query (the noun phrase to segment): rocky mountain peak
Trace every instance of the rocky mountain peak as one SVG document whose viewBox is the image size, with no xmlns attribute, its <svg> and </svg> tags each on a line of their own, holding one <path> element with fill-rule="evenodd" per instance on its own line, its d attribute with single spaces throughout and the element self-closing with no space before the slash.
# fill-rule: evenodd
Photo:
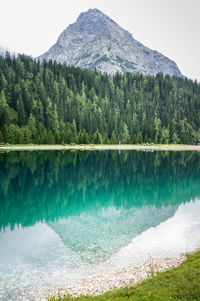
<svg viewBox="0 0 200 301">
<path fill-rule="evenodd" d="M 81 13 L 76 22 L 68 26 L 60 35 L 55 45 L 54 45 L 38 59 L 50 59 L 70 65 L 78 66 L 82 68 L 94 69 L 111 74 L 118 72 L 130 72 L 132 73 L 141 72 L 145 74 L 155 74 L 162 71 L 165 74 L 180 76 L 182 75 L 174 62 L 161 54 L 146 47 L 134 39 L 130 33 L 122 28 L 115 22 L 101 11 L 95 8 Z"/>
<path fill-rule="evenodd" d="M 114 21 L 102 12 L 99 10 L 95 8 L 96 9 L 89 9 L 88 11 L 84 12 L 81 13 L 78 17 L 76 23 L 82 25 L 88 25 L 91 21 L 94 25 L 98 25 L 99 21 L 101 24 L 105 24 L 107 22 L 114 22 L 116 24 Z"/>
<path fill-rule="evenodd" d="M 70 25 L 63 31 L 59 37 L 57 42 L 63 44 L 67 39 L 68 41 L 68 36 L 70 33 L 80 38 L 80 34 L 83 37 L 88 39 L 90 36 L 95 35 L 101 35 L 112 32 L 112 25 L 117 26 L 119 26 L 115 22 L 98 9 L 90 9 L 86 12 L 84 12 L 79 15 L 76 22 Z M 75 39 L 73 40 L 76 42 L 79 40 Z"/>
<path fill-rule="evenodd" d="M 105 20 L 107 19 L 111 20 L 110 18 L 101 11 L 96 8 L 92 9 L 89 9 L 88 11 L 80 13 L 80 14 L 77 19 L 77 23 L 80 20 L 87 20 L 89 18 L 104 18 Z"/>
</svg>

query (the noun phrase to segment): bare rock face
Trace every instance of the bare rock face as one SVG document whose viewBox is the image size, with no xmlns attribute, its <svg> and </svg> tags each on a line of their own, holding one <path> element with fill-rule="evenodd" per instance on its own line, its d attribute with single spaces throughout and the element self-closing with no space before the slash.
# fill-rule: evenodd
<svg viewBox="0 0 200 301">
<path fill-rule="evenodd" d="M 154 75 L 160 72 L 171 75 L 182 76 L 175 62 L 156 51 L 149 49 L 133 38 L 132 34 L 122 28 L 110 18 L 100 11 L 96 9 L 91 9 L 86 12 L 80 14 L 76 22 L 68 26 L 60 35 L 56 43 L 45 53 L 39 57 L 40 60 L 47 59 L 55 60 L 58 62 L 64 63 L 82 68 L 87 68 L 92 70 L 96 69 L 109 74 L 129 72 L 133 73 L 140 72 L 144 74 L 149 74 Z"/>
</svg>

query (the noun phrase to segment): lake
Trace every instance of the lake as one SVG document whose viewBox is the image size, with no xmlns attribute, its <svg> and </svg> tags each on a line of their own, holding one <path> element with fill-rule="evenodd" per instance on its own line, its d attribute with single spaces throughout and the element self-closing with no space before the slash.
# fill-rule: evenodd
<svg viewBox="0 0 200 301">
<path fill-rule="evenodd" d="M 43 296 L 57 288 L 66 285 L 73 285 L 88 275 L 95 275 L 96 271 L 102 273 L 135 264 L 144 260 L 150 256 L 158 258 L 179 257 L 181 253 L 191 251 L 200 246 L 200 152 L 120 151 L 13 151 L 0 154 L 0 299 L 5 300 L 35 300 L 35 296 Z"/>
</svg>

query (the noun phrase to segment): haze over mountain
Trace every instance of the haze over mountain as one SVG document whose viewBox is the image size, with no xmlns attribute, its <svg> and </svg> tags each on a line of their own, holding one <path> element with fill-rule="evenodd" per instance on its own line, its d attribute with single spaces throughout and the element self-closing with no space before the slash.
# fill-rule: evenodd
<svg viewBox="0 0 200 301">
<path fill-rule="evenodd" d="M 1 46 L 0 47 L 0 55 L 4 56 L 8 50 L 10 53 L 10 50 Z"/>
<path fill-rule="evenodd" d="M 1 56 L 5 56 L 6 52 L 8 52 L 12 55 L 18 56 L 17 55 L 17 53 L 13 51 L 12 51 L 8 48 L 2 47 L 0 44 L 0 54 Z"/>
<path fill-rule="evenodd" d="M 144 74 L 149 74 L 154 75 L 160 72 L 171 75 L 182 76 L 175 62 L 158 52 L 150 49 L 133 38 L 132 34 L 125 30 L 103 13 L 97 9 L 89 9 L 88 11 L 80 14 L 76 22 L 68 26 L 60 35 L 56 43 L 45 53 L 37 58 L 41 59 L 52 60 L 70 65 L 78 66 L 82 68 L 87 68 L 92 70 L 96 69 L 102 72 L 106 72 L 109 74 L 114 74 L 117 72 L 129 72 L 133 73 L 140 72 Z"/>
</svg>

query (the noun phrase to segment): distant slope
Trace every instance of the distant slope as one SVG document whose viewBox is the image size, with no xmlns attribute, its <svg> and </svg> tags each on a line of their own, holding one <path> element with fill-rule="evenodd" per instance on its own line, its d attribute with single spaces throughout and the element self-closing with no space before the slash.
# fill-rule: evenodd
<svg viewBox="0 0 200 301">
<path fill-rule="evenodd" d="M 5 48 L 0 46 L 0 55 L 3 56 L 7 53 L 5 52 L 9 52 L 9 49 Z"/>
<path fill-rule="evenodd" d="M 17 52 L 16 54 L 13 50 L 12 52 L 9 48 L 7 48 L 0 46 L 0 54 L 1 56 L 5 56 L 6 54 L 6 52 L 8 52 L 12 55 L 13 55 L 17 56 Z"/>
<path fill-rule="evenodd" d="M 171 75 L 181 76 L 181 73 L 175 62 L 156 51 L 149 49 L 133 38 L 132 34 L 122 28 L 110 18 L 100 11 L 96 9 L 91 9 L 86 12 L 80 14 L 76 22 L 68 26 L 60 35 L 56 43 L 45 53 L 38 58 L 42 60 L 44 59 L 48 60 L 51 59 L 59 62 L 94 70 L 96 68 L 97 70 L 111 74 L 118 72 L 129 72 L 134 73 L 139 72 L 154 75 L 160 72 Z"/>
</svg>

